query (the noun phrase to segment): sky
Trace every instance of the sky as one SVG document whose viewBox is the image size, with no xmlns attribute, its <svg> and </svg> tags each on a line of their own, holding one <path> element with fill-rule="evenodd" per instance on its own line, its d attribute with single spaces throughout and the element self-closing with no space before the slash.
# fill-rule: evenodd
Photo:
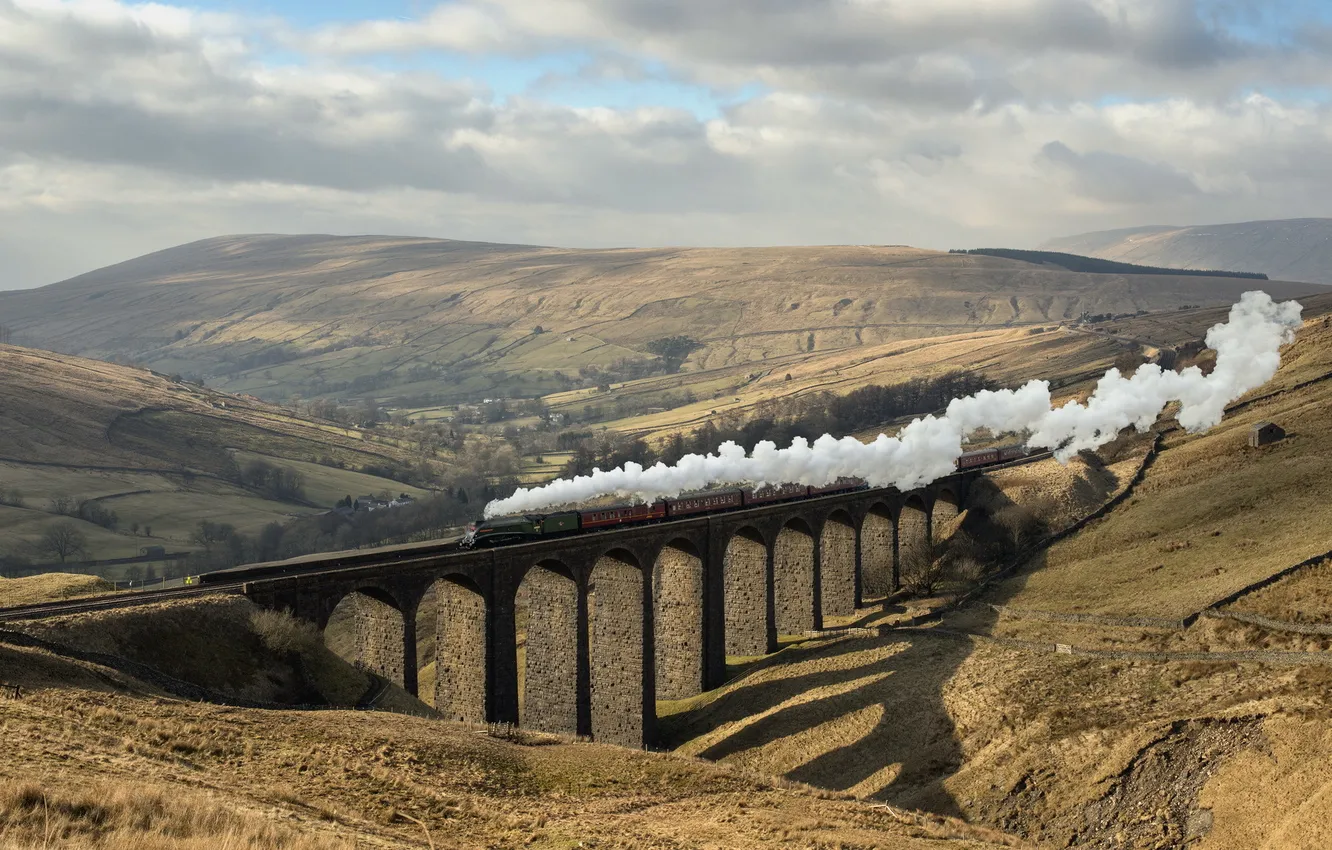
<svg viewBox="0 0 1332 850">
<path fill-rule="evenodd" d="M 447 0 L 205 0 L 189 5 L 89 0 L 0 0 L 0 289 L 37 286 L 176 244 L 231 233 L 380 233 L 581 247 L 680 245 L 907 244 L 923 247 L 1033 247 L 1052 237 L 1108 228 L 1332 215 L 1332 0 Z"/>
</svg>

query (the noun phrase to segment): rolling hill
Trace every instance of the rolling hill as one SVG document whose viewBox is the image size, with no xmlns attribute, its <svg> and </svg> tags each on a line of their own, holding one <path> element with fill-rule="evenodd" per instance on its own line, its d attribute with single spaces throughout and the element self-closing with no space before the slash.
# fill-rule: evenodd
<svg viewBox="0 0 1332 850">
<path fill-rule="evenodd" d="M 1174 268 L 1224 269 L 1267 273 L 1272 279 L 1332 284 L 1332 218 L 1307 218 L 1196 226 L 1150 226 L 1087 233 L 1048 240 L 1041 248 L 1125 262 Z"/>
<path fill-rule="evenodd" d="M 252 235 L 215 238 L 170 249 L 34 290 L 0 293 L 0 315 L 19 341 L 102 359 L 127 359 L 167 373 L 205 376 L 210 386 L 272 399 L 298 394 L 377 398 L 407 407 L 563 391 L 625 378 L 623 361 L 640 361 L 638 374 L 656 367 L 648 342 L 683 335 L 700 343 L 684 363 L 687 372 L 737 368 L 776 358 L 986 330 L 1055 323 L 1087 312 L 1116 314 L 1228 303 L 1254 282 L 1223 278 L 1089 274 L 995 257 L 959 255 L 900 247 L 576 250 L 410 238 Z M 1309 291 L 1310 285 L 1264 282 L 1264 289 L 1281 298 Z"/>
<path fill-rule="evenodd" d="M 15 553 L 39 538 L 52 523 L 71 522 L 87 537 L 89 553 L 101 559 L 135 556 L 146 546 L 162 546 L 173 552 L 191 549 L 190 534 L 201 519 L 229 523 L 252 534 L 267 524 L 326 510 L 345 494 L 425 492 L 365 471 L 407 466 L 413 459 L 389 437 L 331 423 L 301 419 L 290 412 L 253 399 L 227 395 L 151 372 L 47 351 L 0 345 L 0 520 L 0 555 Z M 304 481 L 300 493 L 277 494 L 243 479 L 239 471 L 257 461 L 298 473 Z M 98 524 L 76 510 L 81 502 L 118 515 L 114 527 Z"/>
<path fill-rule="evenodd" d="M 786 649 L 764 666 L 695 701 L 675 719 L 674 743 L 686 754 L 1004 829 L 1041 846 L 1252 848 L 1328 846 L 1331 809 L 1326 761 L 1332 751 L 1332 715 L 1327 700 L 1332 629 L 1332 518 L 1326 411 L 1332 399 L 1332 299 L 1322 297 L 1307 305 L 1305 327 L 1286 348 L 1275 380 L 1232 405 L 1224 421 L 1209 433 L 1189 435 L 1165 422 L 1155 452 L 1077 460 L 1062 468 L 1052 460 L 990 474 L 1006 500 L 1045 511 L 1068 500 L 1082 517 L 1114 494 L 1126 494 L 1109 511 L 1072 534 L 1035 548 L 965 605 L 951 610 L 939 600 L 890 600 L 883 610 L 861 611 L 860 630 Z M 1116 324 L 1115 333 L 1152 336 L 1162 343 L 1191 337 L 1221 313 L 1202 309 L 1173 325 L 1141 317 Z M 1248 446 L 1249 426 L 1265 419 L 1284 426 L 1287 437 L 1261 449 Z M 940 617 L 906 629 L 889 626 L 933 604 Z"/>
</svg>

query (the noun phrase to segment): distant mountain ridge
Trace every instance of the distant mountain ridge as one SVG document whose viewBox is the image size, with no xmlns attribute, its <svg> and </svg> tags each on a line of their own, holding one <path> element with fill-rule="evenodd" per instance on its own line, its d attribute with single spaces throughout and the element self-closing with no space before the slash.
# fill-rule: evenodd
<svg viewBox="0 0 1332 850">
<path fill-rule="evenodd" d="M 384 405 L 414 408 L 572 391 L 670 371 L 648 348 L 649 342 L 687 335 L 693 346 L 684 367 L 692 372 L 741 368 L 744 380 L 769 360 L 1010 327 L 1052 325 L 1086 314 L 1118 314 L 1229 304 L 1256 281 L 1224 277 L 1088 273 L 1008 258 L 883 246 L 822 246 L 755 248 L 650 248 L 583 250 L 400 237 L 254 234 L 219 237 L 172 248 L 37 289 L 0 293 L 0 319 L 15 341 L 94 358 L 135 362 L 163 373 L 204 378 L 211 387 L 273 400 L 301 397 L 375 398 Z M 1276 297 L 1301 296 L 1318 287 L 1264 280 L 1261 286 Z"/>
<path fill-rule="evenodd" d="M 1045 250 L 1060 251 L 1137 264 L 1187 269 L 1219 269 L 1266 273 L 1271 279 L 1326 284 L 1332 284 L 1332 218 L 1303 218 L 1211 225 L 1185 226 L 1157 225 L 1093 232 L 1051 239 L 1039 246 Z"/>
</svg>

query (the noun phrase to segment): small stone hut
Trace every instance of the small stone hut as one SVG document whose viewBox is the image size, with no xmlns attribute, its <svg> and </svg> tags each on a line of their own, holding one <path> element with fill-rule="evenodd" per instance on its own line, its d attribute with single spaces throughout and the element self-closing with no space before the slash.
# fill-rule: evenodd
<svg viewBox="0 0 1332 850">
<path fill-rule="evenodd" d="M 1249 445 L 1254 448 L 1271 444 L 1283 439 L 1286 435 L 1285 431 L 1278 425 L 1269 421 L 1261 421 L 1252 425 L 1249 434 Z"/>
</svg>

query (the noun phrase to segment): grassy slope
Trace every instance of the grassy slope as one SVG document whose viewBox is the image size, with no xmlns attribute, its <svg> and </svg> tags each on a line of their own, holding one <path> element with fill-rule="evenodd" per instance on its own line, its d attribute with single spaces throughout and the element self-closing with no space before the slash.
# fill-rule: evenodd
<svg viewBox="0 0 1332 850">
<path fill-rule="evenodd" d="M 1084 275 L 1015 261 L 892 247 L 570 250 L 385 237 L 237 236 L 185 245 L 37 290 L 0 295 L 0 307 L 17 331 L 48 344 L 97 356 L 132 356 L 160 370 L 215 374 L 218 361 L 288 343 L 309 356 L 252 369 L 221 387 L 272 396 L 310 387 L 318 374 L 331 383 L 389 371 L 400 385 L 393 392 L 518 393 L 550 386 L 549 371 L 607 363 L 641 350 L 648 339 L 686 332 L 708 344 L 691 358 L 692 367 L 710 370 L 807 353 L 812 333 L 815 350 L 854 349 L 895 341 L 1017 325 L 1055 323 L 1082 313 L 1169 309 L 1183 303 L 1227 304 L 1247 285 L 1234 279 Z M 413 365 L 443 369 L 440 377 L 408 385 L 406 373 Z M 1288 294 L 1312 288 L 1272 283 L 1267 288 Z"/>
<path fill-rule="evenodd" d="M 1332 751 L 1331 673 L 1327 663 L 1280 665 L 1153 655 L 1120 659 L 1055 654 L 1053 643 L 1151 652 L 1277 650 L 1326 653 L 1330 639 L 1267 631 L 1249 625 L 1205 619 L 1187 630 L 1041 621 L 973 607 L 944 619 L 944 629 L 814 644 L 788 650 L 773 663 L 704 699 L 671 722 L 682 751 L 831 788 L 972 818 L 1059 846 L 1074 840 L 1100 846 L 1179 846 L 1194 829 L 1205 847 L 1326 846 L 1332 814 L 1325 763 Z M 1180 618 L 1245 585 L 1332 546 L 1326 531 L 1329 381 L 1282 394 L 1234 414 L 1209 435 L 1172 438 L 1131 500 L 996 587 L 989 600 L 1020 609 Z M 1279 619 L 1327 621 L 1332 616 L 1323 568 L 1315 566 L 1231 606 Z M 1320 319 L 1305 326 L 1268 392 L 1332 372 L 1332 325 Z M 1270 417 L 1293 432 L 1288 442 L 1259 450 L 1242 449 L 1248 423 Z M 1022 470 L 997 479 L 1011 499 L 1049 498 L 1054 481 L 1033 488 L 1039 470 Z M 1039 642 L 1028 646 L 991 643 L 984 635 Z M 1084 488 L 1065 473 L 1070 492 Z"/>
<path fill-rule="evenodd" d="M 0 345 L 0 484 L 0 491 L 18 490 L 23 496 L 22 506 L 0 506 L 0 553 L 35 542 L 52 522 L 73 521 L 87 537 L 89 550 L 102 559 L 137 555 L 141 547 L 158 544 L 173 550 L 189 548 L 189 533 L 201 518 L 230 522 L 245 532 L 255 532 L 265 524 L 331 507 L 343 495 L 370 492 L 421 492 L 389 480 L 312 463 L 327 456 L 353 467 L 406 460 L 403 450 L 371 435 L 328 423 L 304 421 L 266 404 L 172 381 L 151 372 L 32 349 Z M 259 456 L 298 469 L 308 480 L 307 504 L 273 501 L 226 480 L 227 467 Z M 50 513 L 49 497 L 58 494 L 79 500 L 96 499 L 120 516 L 120 531 L 112 532 L 79 519 L 66 520 Z M 153 537 L 128 532 L 133 521 L 153 528 Z"/>
<path fill-rule="evenodd" d="M 534 736 L 502 741 L 450 723 L 371 712 L 280 712 L 233 709 L 160 698 L 152 689 L 118 675 L 46 654 L 0 646 L 0 679 L 24 686 L 22 700 L 0 700 L 0 718 L 12 742 L 0 767 L 0 812 L 5 812 L 5 840 L 27 837 L 40 844 L 42 820 L 22 806 L 15 780 L 35 778 L 51 801 L 81 800 L 94 788 L 98 804 L 152 809 L 151 800 L 169 798 L 178 814 L 140 818 L 139 827 L 122 825 L 133 818 L 82 816 L 80 829 L 127 832 L 109 846 L 221 847 L 218 834 L 186 817 L 195 806 L 230 813 L 212 828 L 282 834 L 242 845 L 255 848 L 329 846 L 420 847 L 428 830 L 432 847 L 449 848 L 485 846 L 761 847 L 780 842 L 799 846 L 986 847 L 1007 845 L 1005 837 L 947 820 L 870 807 L 688 759 Z M 154 844 L 132 833 L 175 818 L 184 820 L 173 843 Z M 205 658 L 192 658 L 195 672 L 218 679 Z M 56 822 L 70 812 L 73 806 L 55 806 Z M 211 617 L 210 626 L 221 629 L 225 617 Z M 110 630 L 124 636 L 124 620 Z"/>
</svg>

